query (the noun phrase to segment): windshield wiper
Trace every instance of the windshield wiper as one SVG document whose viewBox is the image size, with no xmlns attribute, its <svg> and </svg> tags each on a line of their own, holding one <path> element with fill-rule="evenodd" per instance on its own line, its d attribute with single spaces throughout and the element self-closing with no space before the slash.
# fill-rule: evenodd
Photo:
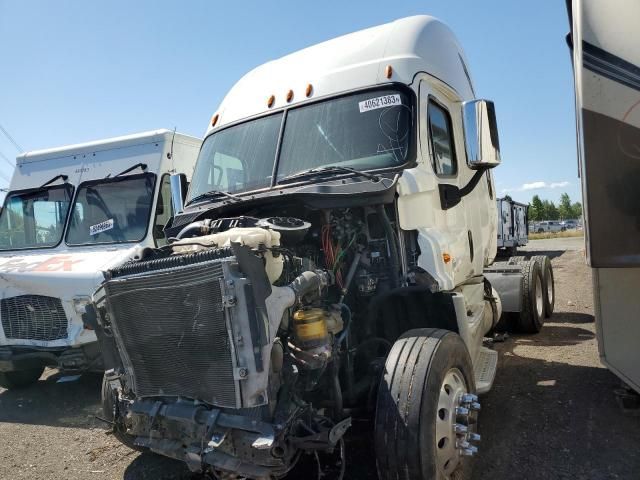
<svg viewBox="0 0 640 480">
<path fill-rule="evenodd" d="M 232 199 L 236 201 L 242 201 L 242 198 L 236 195 L 226 192 L 219 190 L 212 190 L 201 194 L 189 200 L 189 205 L 199 200 L 209 198 L 213 198 L 219 196 L 224 196 L 228 198 Z"/>
<path fill-rule="evenodd" d="M 286 176 L 278 181 L 280 183 L 297 179 L 330 173 L 349 173 L 364 177 L 376 182 L 380 181 L 380 176 L 372 173 L 365 172 L 349 167 L 333 165 L 335 166 L 328 166 L 309 169 Z"/>
</svg>

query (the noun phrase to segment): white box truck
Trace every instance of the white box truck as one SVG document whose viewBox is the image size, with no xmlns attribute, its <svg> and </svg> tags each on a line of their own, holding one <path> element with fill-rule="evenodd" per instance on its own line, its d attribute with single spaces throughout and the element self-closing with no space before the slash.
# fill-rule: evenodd
<svg viewBox="0 0 640 480">
<path fill-rule="evenodd" d="M 584 225 L 587 262 L 592 267 L 597 339 L 602 362 L 636 392 L 640 392 L 640 322 L 637 315 L 640 310 L 640 221 L 640 197 L 638 193 L 640 150 L 640 30 L 636 27 L 640 14 L 640 3 L 621 0 L 602 2 L 595 0 L 576 0 L 568 2 L 571 30 L 569 41 L 572 51 L 576 98 L 576 116 L 579 146 L 579 165 L 584 207 Z"/>
<path fill-rule="evenodd" d="M 0 217 L 0 386 L 7 388 L 22 387 L 38 380 L 45 366 L 57 367 L 63 372 L 101 371 L 102 363 L 94 329 L 80 318 L 92 294 L 103 279 L 102 270 L 133 257 L 141 247 L 159 247 L 165 243 L 163 227 L 172 214 L 169 181 L 170 174 L 184 172 L 190 177 L 201 143 L 199 139 L 164 129 L 82 144 L 25 153 L 17 157 L 15 169 Z"/>
<path fill-rule="evenodd" d="M 183 210 L 178 209 L 166 231 L 172 242 L 162 249 L 149 250 L 137 260 L 111 268 L 87 315 L 96 317 L 97 331 L 114 362 L 107 366 L 103 387 L 104 416 L 113 424 L 113 433 L 127 445 L 184 460 L 193 471 L 207 471 L 216 478 L 278 478 L 290 471 L 305 452 L 318 459 L 320 471 L 340 473 L 351 460 L 342 440 L 354 417 L 368 421 L 373 432 L 379 478 L 431 479 L 470 478 L 470 462 L 477 450 L 478 396 L 492 388 L 498 356 L 482 342 L 499 320 L 503 305 L 518 314 L 517 324 L 522 331 L 537 332 L 549 311 L 546 305 L 548 260 L 491 266 L 496 255 L 497 225 L 495 190 L 490 170 L 501 162 L 494 103 L 477 99 L 463 50 L 448 26 L 429 16 L 415 16 L 333 39 L 265 64 L 246 75 L 228 93 L 210 121 Z"/>
</svg>

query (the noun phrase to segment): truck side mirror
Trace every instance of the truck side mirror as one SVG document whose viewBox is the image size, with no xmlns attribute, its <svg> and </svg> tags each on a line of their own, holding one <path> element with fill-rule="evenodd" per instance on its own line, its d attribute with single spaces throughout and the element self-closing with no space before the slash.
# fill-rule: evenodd
<svg viewBox="0 0 640 480">
<path fill-rule="evenodd" d="M 462 114 L 464 133 L 465 148 L 468 168 L 475 170 L 483 170 L 497 166 L 501 161 L 497 126 L 494 103 L 487 100 L 474 100 L 462 103 Z"/>
<path fill-rule="evenodd" d="M 182 173 L 178 174 L 172 174 L 170 177 L 170 185 L 172 206 L 174 215 L 179 213 L 183 211 L 187 190 L 188 183 L 186 175 Z"/>
</svg>

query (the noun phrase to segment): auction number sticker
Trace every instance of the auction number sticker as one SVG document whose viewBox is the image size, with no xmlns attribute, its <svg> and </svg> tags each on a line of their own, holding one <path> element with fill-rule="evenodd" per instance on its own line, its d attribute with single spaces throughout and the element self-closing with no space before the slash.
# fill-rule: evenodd
<svg viewBox="0 0 640 480">
<path fill-rule="evenodd" d="M 105 231 L 107 231 L 113 229 L 114 225 L 114 219 L 109 219 L 105 221 L 91 226 L 90 225 L 89 232 L 91 236 L 96 235 Z"/>
<path fill-rule="evenodd" d="M 360 102 L 359 103 L 359 109 L 360 113 L 368 112 L 368 111 L 397 105 L 401 105 L 401 98 L 399 94 L 394 94 L 392 95 L 387 95 L 373 98 Z"/>
</svg>

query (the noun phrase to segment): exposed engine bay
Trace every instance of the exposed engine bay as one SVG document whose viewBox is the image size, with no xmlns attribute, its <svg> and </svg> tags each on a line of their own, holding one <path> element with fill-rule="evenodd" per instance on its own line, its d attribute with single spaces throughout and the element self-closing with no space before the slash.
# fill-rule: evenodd
<svg viewBox="0 0 640 480">
<path fill-rule="evenodd" d="M 107 372 L 117 430 L 131 438 L 132 443 L 187 462 L 192 470 L 254 478 L 272 478 L 286 475 L 304 452 L 325 451 L 344 456 L 343 437 L 354 417 L 371 418 L 385 358 L 397 336 L 408 329 L 424 326 L 423 319 L 456 319 L 449 293 L 440 292 L 428 273 L 416 266 L 420 251 L 414 233 L 401 231 L 397 225 L 394 203 L 384 205 L 320 210 L 298 205 L 255 208 L 246 216 L 200 220 L 187 225 L 164 247 L 142 250 L 136 259 L 107 272 L 103 298 L 96 302 L 101 346 L 113 368 Z M 456 332 L 457 326 L 451 322 L 440 326 Z"/>
</svg>

